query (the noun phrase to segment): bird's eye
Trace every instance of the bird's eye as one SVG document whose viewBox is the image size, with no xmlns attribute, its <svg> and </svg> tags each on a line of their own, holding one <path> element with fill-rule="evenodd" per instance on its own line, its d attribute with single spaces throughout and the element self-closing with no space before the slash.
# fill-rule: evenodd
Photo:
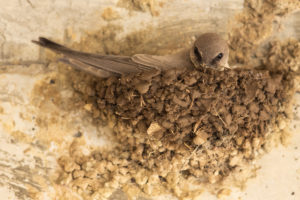
<svg viewBox="0 0 300 200">
<path fill-rule="evenodd" d="M 211 61 L 211 65 L 214 65 L 218 63 L 223 57 L 223 53 L 220 53 Z"/>
<path fill-rule="evenodd" d="M 223 56 L 223 53 L 219 53 L 216 58 L 216 59 L 221 60 Z"/>
<path fill-rule="evenodd" d="M 194 53 L 198 60 L 201 61 L 202 61 L 202 57 L 197 47 L 194 47 Z"/>
</svg>

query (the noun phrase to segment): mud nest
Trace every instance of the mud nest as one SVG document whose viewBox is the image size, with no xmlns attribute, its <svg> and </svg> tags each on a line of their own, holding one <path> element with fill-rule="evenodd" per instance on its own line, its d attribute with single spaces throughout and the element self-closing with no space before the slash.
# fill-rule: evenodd
<svg viewBox="0 0 300 200">
<path fill-rule="evenodd" d="M 253 70 L 234 70 L 216 71 L 212 69 L 185 69 L 181 68 L 163 72 L 155 71 L 110 78 L 96 81 L 88 88 L 80 88 L 79 84 L 74 86 L 85 95 L 87 104 L 92 105 L 91 111 L 96 119 L 112 123 L 115 131 L 115 138 L 121 146 L 120 152 L 130 152 L 126 160 L 137 166 L 159 174 L 160 178 L 165 179 L 168 173 L 172 171 L 179 171 L 187 176 L 193 176 L 212 183 L 221 180 L 237 167 L 244 163 L 254 159 L 258 151 L 263 148 L 274 127 L 284 128 L 280 122 L 287 118 L 286 107 L 290 104 L 291 90 L 293 86 L 293 78 L 290 73 L 281 71 Z"/>
</svg>

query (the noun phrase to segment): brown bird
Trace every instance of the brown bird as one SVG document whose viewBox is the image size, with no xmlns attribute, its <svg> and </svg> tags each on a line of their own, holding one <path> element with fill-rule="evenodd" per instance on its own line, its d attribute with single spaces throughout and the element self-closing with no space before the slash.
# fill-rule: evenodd
<svg viewBox="0 0 300 200">
<path fill-rule="evenodd" d="M 223 70 L 226 66 L 228 69 L 228 63 L 229 49 L 227 43 L 217 33 L 205 33 L 198 37 L 191 48 L 179 52 L 175 54 L 161 56 L 142 54 L 138 54 L 131 56 L 103 55 L 91 54 L 73 50 L 42 37 L 40 37 L 38 41 L 32 41 L 32 42 L 56 52 L 64 55 L 64 57 L 60 60 L 78 69 L 92 74 L 99 77 L 108 77 L 112 75 L 118 75 L 131 73 L 135 73 L 143 71 L 148 71 L 156 69 L 159 70 L 167 70 L 172 68 L 185 67 L 194 67 L 198 68 L 202 66 L 213 68 L 217 70 Z"/>
</svg>

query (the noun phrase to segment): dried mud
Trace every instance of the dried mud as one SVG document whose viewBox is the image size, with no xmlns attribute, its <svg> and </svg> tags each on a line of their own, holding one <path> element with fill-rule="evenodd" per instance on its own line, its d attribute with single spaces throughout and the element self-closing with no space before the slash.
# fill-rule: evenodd
<svg viewBox="0 0 300 200">
<path fill-rule="evenodd" d="M 260 60 L 266 56 L 259 51 L 263 43 L 267 46 L 273 46 L 275 38 L 271 39 L 272 35 L 276 32 L 280 31 L 283 27 L 281 22 L 291 13 L 300 9 L 300 2 L 296 0 L 276 0 L 272 1 L 260 0 L 245 0 L 244 3 L 244 7 L 243 12 L 236 16 L 230 25 L 232 27 L 228 35 L 230 51 L 230 61 L 231 65 L 240 64 L 245 64 L 249 65 L 251 63 L 252 66 L 259 66 L 262 62 L 255 63 L 254 61 Z M 287 68 L 287 66 L 283 65 L 278 65 L 284 68 Z"/>
<path fill-rule="evenodd" d="M 114 139 L 119 144 L 111 151 L 97 151 L 86 157 L 77 149 L 75 156 L 71 149 L 70 157 L 62 157 L 59 162 L 64 171 L 65 176 L 72 174 L 71 185 L 76 186 L 85 195 L 101 195 L 101 191 L 110 188 L 124 188 L 126 184 L 133 184 L 140 191 L 148 195 L 159 194 L 171 192 L 179 197 L 183 197 L 183 190 L 181 186 L 190 182 L 200 184 L 219 184 L 227 177 L 246 166 L 266 149 L 268 145 L 268 140 L 275 131 L 283 130 L 289 115 L 288 111 L 293 93 L 293 76 L 290 72 L 259 70 L 227 70 L 222 72 L 203 68 L 202 70 L 188 69 L 176 69 L 165 72 L 157 71 L 124 76 L 95 81 L 88 87 L 73 86 L 83 95 L 91 113 L 95 119 L 104 122 L 109 122 L 114 130 Z M 85 170 L 85 165 L 89 165 L 89 169 Z"/>
</svg>

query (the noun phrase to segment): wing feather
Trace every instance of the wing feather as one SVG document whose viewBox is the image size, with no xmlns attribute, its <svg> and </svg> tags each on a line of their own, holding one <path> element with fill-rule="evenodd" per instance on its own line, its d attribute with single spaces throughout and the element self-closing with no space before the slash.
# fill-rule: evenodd
<svg viewBox="0 0 300 200">
<path fill-rule="evenodd" d="M 127 56 L 102 55 L 86 53 L 72 50 L 66 47 L 56 43 L 52 41 L 42 37 L 40 37 L 38 41 L 32 41 L 41 46 L 52 50 L 65 56 L 66 57 L 60 60 L 71 65 L 80 70 L 82 70 L 97 76 L 100 77 L 105 77 L 109 76 L 108 74 L 114 75 L 118 75 L 130 73 L 135 73 L 143 71 L 148 71 L 153 70 L 158 68 L 154 66 L 142 64 L 142 62 L 139 63 L 134 61 L 131 57 Z"/>
</svg>

